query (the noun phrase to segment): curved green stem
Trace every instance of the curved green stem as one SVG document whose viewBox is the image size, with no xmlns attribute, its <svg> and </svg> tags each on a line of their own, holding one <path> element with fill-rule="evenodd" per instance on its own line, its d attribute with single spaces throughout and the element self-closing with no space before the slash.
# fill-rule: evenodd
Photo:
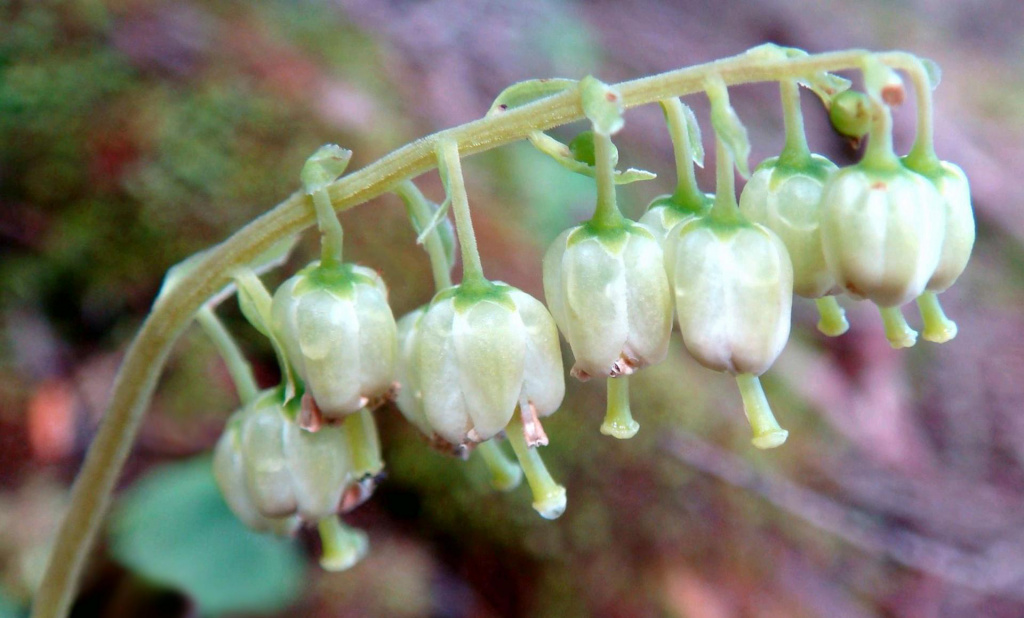
<svg viewBox="0 0 1024 618">
<path fill-rule="evenodd" d="M 714 203 L 709 215 L 713 219 L 721 222 L 728 223 L 739 221 L 743 218 L 736 199 L 735 188 L 735 179 L 734 162 L 722 139 L 716 134 L 715 144 L 716 154 L 716 191 Z"/>
<path fill-rule="evenodd" d="M 110 501 L 111 494 L 127 458 L 158 379 L 171 348 L 202 304 L 230 281 L 231 271 L 254 260 L 281 240 L 310 226 L 315 220 L 304 192 L 296 192 L 279 205 L 242 228 L 214 249 L 172 291 L 155 304 L 126 353 L 114 384 L 111 399 L 98 431 L 72 489 L 68 511 L 58 533 L 32 609 L 32 618 L 58 618 L 67 615 L 84 562 L 90 551 Z M 555 127 L 583 118 L 578 90 L 569 90 L 488 118 L 484 118 L 419 139 L 370 164 L 331 183 L 327 189 L 334 211 L 343 211 L 380 195 L 401 181 L 429 171 L 436 165 L 436 148 L 443 139 L 455 142 L 464 157 L 526 138 L 531 132 Z M 850 50 L 796 58 L 758 58 L 746 54 L 617 84 L 625 108 L 701 91 L 710 75 L 717 75 L 727 84 L 772 81 L 859 67 L 870 51 Z M 890 67 L 903 69 L 909 66 L 906 53 L 883 53 L 875 56 Z"/>
<path fill-rule="evenodd" d="M 607 379 L 607 406 L 605 418 L 600 428 L 602 434 L 621 439 L 629 439 L 636 435 L 640 426 L 632 417 L 629 398 L 629 376 L 621 376 Z"/>
<path fill-rule="evenodd" d="M 752 444 L 759 449 L 766 449 L 778 447 L 785 442 L 788 437 L 788 431 L 781 428 L 771 410 L 758 377 L 750 374 L 739 374 L 735 376 L 740 391 L 745 413 L 753 432 Z"/>
<path fill-rule="evenodd" d="M 703 206 L 704 198 L 697 183 L 694 168 L 694 147 L 690 139 L 690 133 L 687 126 L 688 120 L 681 101 L 675 97 L 658 101 L 665 117 L 672 144 L 677 176 L 677 185 L 672 197 L 675 202 L 700 210 Z"/>
<path fill-rule="evenodd" d="M 846 317 L 845 311 L 839 304 L 835 296 L 824 296 L 815 300 L 819 315 L 819 321 L 817 325 L 818 330 L 824 334 L 831 337 L 837 337 L 847 332 L 849 328 L 849 323 Z"/>
<path fill-rule="evenodd" d="M 868 142 L 861 163 L 877 170 L 889 170 L 899 168 L 900 164 L 894 152 L 892 132 L 892 118 L 890 108 L 880 97 L 879 92 L 868 92 L 868 97 L 871 107 L 871 124 L 868 135 Z"/>
<path fill-rule="evenodd" d="M 911 347 L 916 343 L 917 337 L 917 332 L 912 329 L 908 324 L 899 307 L 878 307 L 883 321 L 885 334 L 892 347 L 897 349 L 902 348 Z"/>
<path fill-rule="evenodd" d="M 438 153 L 447 169 L 448 175 L 450 196 L 456 222 L 456 230 L 461 250 L 463 266 L 462 284 L 470 286 L 479 285 L 486 282 L 473 228 L 462 170 L 458 144 L 452 140 L 444 140 L 439 144 Z"/>
<path fill-rule="evenodd" d="M 361 477 L 374 476 L 380 473 L 384 466 L 381 456 L 379 437 L 372 414 L 368 409 L 365 408 L 345 418 L 343 426 L 351 455 L 353 469 Z"/>
<path fill-rule="evenodd" d="M 318 530 L 321 541 L 322 551 L 319 563 L 325 570 L 335 572 L 349 569 L 359 562 L 367 553 L 369 546 L 369 541 L 365 532 L 348 526 L 342 522 L 337 516 L 331 516 L 318 521 Z"/>
<path fill-rule="evenodd" d="M 937 343 L 945 343 L 956 337 L 958 330 L 956 323 L 948 318 L 943 310 L 936 293 L 931 291 L 925 291 L 916 300 L 923 323 L 922 335 L 925 340 Z"/>
<path fill-rule="evenodd" d="M 600 229 L 616 228 L 622 225 L 623 217 L 617 206 L 616 191 L 614 180 L 614 149 L 611 137 L 595 130 L 593 133 L 595 162 L 596 169 L 595 176 L 597 188 L 597 203 L 591 223 Z"/>
<path fill-rule="evenodd" d="M 429 224 L 434 214 L 432 209 L 427 200 L 412 181 L 406 179 L 394 187 L 394 192 L 401 198 L 414 222 L 416 229 L 422 230 Z M 439 232 L 435 229 L 429 233 L 424 241 L 424 246 L 429 258 L 436 290 L 440 291 L 452 286 L 450 271 L 451 267 Z"/>
<path fill-rule="evenodd" d="M 204 305 L 197 313 L 196 320 L 213 343 L 228 369 L 242 404 L 247 404 L 255 399 L 259 391 L 253 372 L 251 364 L 247 360 L 231 334 L 217 316 L 212 308 L 208 305 Z"/>
<path fill-rule="evenodd" d="M 321 265 L 326 266 L 337 266 L 342 263 L 343 241 L 344 237 L 343 230 L 337 215 L 333 207 L 327 190 L 323 189 L 313 193 L 312 198 L 315 208 L 319 228 L 321 235 Z"/>
<path fill-rule="evenodd" d="M 804 165 L 810 160 L 810 152 L 807 141 L 801 107 L 799 86 L 796 80 L 784 80 L 779 83 L 784 116 L 785 136 L 785 145 L 779 156 L 779 164 L 795 167 Z"/>
<path fill-rule="evenodd" d="M 498 443 L 491 439 L 478 444 L 475 451 L 479 453 L 487 468 L 490 476 L 489 482 L 494 489 L 504 492 L 510 491 L 519 486 L 522 478 L 522 469 L 506 455 Z"/>
<path fill-rule="evenodd" d="M 909 75 L 914 86 L 917 116 L 917 123 L 915 140 L 906 158 L 906 162 L 911 169 L 924 173 L 928 173 L 939 168 L 940 162 L 934 148 L 933 93 L 927 72 L 921 60 L 915 56 L 908 54 L 906 71 Z"/>
<path fill-rule="evenodd" d="M 531 447 L 527 444 L 523 431 L 523 424 L 517 413 L 506 429 L 507 436 L 526 478 L 534 498 L 533 507 L 544 519 L 556 519 L 563 513 L 566 507 L 566 492 L 564 487 L 555 482 L 546 467 L 536 447 Z"/>
</svg>

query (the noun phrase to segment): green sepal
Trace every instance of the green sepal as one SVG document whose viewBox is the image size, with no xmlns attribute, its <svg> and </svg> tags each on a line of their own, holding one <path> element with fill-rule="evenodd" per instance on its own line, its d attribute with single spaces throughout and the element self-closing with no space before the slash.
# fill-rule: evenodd
<svg viewBox="0 0 1024 618">
<path fill-rule="evenodd" d="M 375 281 L 370 277 L 356 271 L 355 264 L 351 263 L 329 266 L 315 262 L 296 273 L 303 278 L 296 286 L 294 292 L 297 297 L 316 290 L 324 290 L 340 298 L 346 298 L 350 297 L 356 284 L 375 285 Z"/>
<path fill-rule="evenodd" d="M 529 104 L 559 93 L 573 87 L 577 84 L 577 80 L 560 78 L 553 78 L 549 79 L 538 79 L 522 81 L 508 87 L 497 96 L 485 116 L 489 117 L 502 112 Z"/>
<path fill-rule="evenodd" d="M 654 240 L 653 234 L 645 227 L 624 219 L 623 225 L 615 227 L 598 227 L 588 222 L 576 228 L 566 240 L 566 247 L 568 248 L 588 239 L 597 238 L 609 252 L 619 254 L 623 251 L 632 232 L 650 236 Z"/>
<path fill-rule="evenodd" d="M 719 76 L 709 80 L 707 86 L 707 93 L 711 103 L 711 120 L 714 130 L 725 146 L 743 178 L 749 178 L 750 172 L 748 163 L 751 147 L 747 131 L 729 101 L 728 89 L 723 81 Z"/>
<path fill-rule="evenodd" d="M 755 172 L 768 169 L 773 170 L 769 186 L 770 191 L 776 191 L 781 183 L 790 177 L 796 175 L 805 175 L 813 178 L 823 184 L 829 179 L 835 168 L 829 160 L 820 155 L 814 154 L 802 165 L 789 165 L 780 162 L 780 157 L 772 157 L 763 161 L 755 168 Z"/>
<path fill-rule="evenodd" d="M 621 130 L 624 125 L 622 98 L 616 89 L 591 76 L 587 76 L 580 81 L 579 86 L 582 108 L 585 115 L 592 123 L 594 131 L 603 135 L 612 135 Z"/>
<path fill-rule="evenodd" d="M 325 188 L 332 182 L 343 174 L 348 165 L 352 155 L 352 151 L 333 144 L 327 144 L 322 146 L 312 155 L 307 159 L 300 173 L 300 179 L 307 195 L 311 195 Z"/>
<path fill-rule="evenodd" d="M 596 166 L 576 159 L 570 147 L 540 131 L 533 131 L 528 137 L 531 144 L 540 151 L 553 159 L 565 168 L 573 172 L 592 178 L 596 177 Z M 615 170 L 613 180 L 616 185 L 622 185 L 656 178 L 656 174 L 648 171 L 632 168 L 623 171 Z"/>
<path fill-rule="evenodd" d="M 517 311 L 514 301 L 509 297 L 509 292 L 516 289 L 502 283 L 486 281 L 486 285 L 475 285 L 470 287 L 459 285 L 437 292 L 431 304 L 453 298 L 453 305 L 456 311 L 463 312 L 468 311 L 477 303 L 487 301 L 497 304 L 511 311 Z"/>
</svg>

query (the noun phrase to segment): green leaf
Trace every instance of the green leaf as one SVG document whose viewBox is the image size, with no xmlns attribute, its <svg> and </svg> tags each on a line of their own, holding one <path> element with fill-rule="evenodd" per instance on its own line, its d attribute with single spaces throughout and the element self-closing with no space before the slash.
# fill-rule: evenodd
<svg viewBox="0 0 1024 618">
<path fill-rule="evenodd" d="M 550 157 L 564 167 L 569 170 L 592 178 L 596 176 L 596 167 L 585 162 L 577 160 L 569 147 L 555 139 L 540 131 L 534 131 L 529 136 L 529 141 L 534 147 Z M 622 171 L 618 170 L 614 171 L 614 182 L 618 185 L 631 183 L 656 178 L 656 174 L 648 171 L 632 168 Z"/>
<path fill-rule="evenodd" d="M 112 517 L 109 532 L 111 552 L 116 560 L 143 577 L 182 591 L 193 597 L 205 614 L 278 612 L 295 601 L 300 593 L 305 568 L 303 559 L 293 542 L 253 532 L 245 528 L 230 511 L 221 497 L 212 475 L 210 458 L 206 456 L 160 467 L 138 482 L 122 499 Z"/>
<path fill-rule="evenodd" d="M 584 113 L 593 125 L 593 130 L 597 133 L 605 135 L 612 135 L 618 132 L 624 125 L 622 98 L 616 89 L 591 76 L 586 76 L 579 84 L 582 108 Z"/>
<path fill-rule="evenodd" d="M 537 101 L 564 91 L 576 85 L 578 81 L 570 79 L 536 79 L 519 82 L 510 86 L 501 92 L 492 104 L 486 115 L 487 117 Z"/>
</svg>

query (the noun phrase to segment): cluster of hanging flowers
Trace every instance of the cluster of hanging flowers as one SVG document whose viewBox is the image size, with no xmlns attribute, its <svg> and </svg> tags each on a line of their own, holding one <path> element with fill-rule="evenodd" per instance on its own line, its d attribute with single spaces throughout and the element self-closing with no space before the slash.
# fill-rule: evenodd
<svg viewBox="0 0 1024 618">
<path fill-rule="evenodd" d="M 463 457 L 476 453 L 487 463 L 495 489 L 512 491 L 525 475 L 538 514 L 552 520 L 566 509 L 566 490 L 551 477 L 537 449 L 549 442 L 541 420 L 559 409 L 566 389 L 558 332 L 573 351 L 570 375 L 580 380 L 607 379 L 607 409 L 601 433 L 627 439 L 639 431 L 629 406 L 628 377 L 666 357 L 675 318 L 687 352 L 704 367 L 735 376 L 756 448 L 774 448 L 788 439 L 765 398 L 758 378 L 770 368 L 788 341 L 794 295 L 816 301 L 822 333 L 838 337 L 849 327 L 836 295 L 870 300 L 878 306 L 892 346 L 912 345 L 916 338 L 899 307 L 916 299 L 922 313 L 925 339 L 942 342 L 955 336 L 956 326 L 943 313 L 937 298 L 964 270 L 973 245 L 974 226 L 967 180 L 957 166 L 938 160 L 932 145 L 931 91 L 935 71 L 921 62 L 911 71 L 918 105 L 918 135 L 910 153 L 900 159 L 893 151 L 890 107 L 903 101 L 903 84 L 893 71 L 870 57 L 864 62 L 865 93 L 849 92 L 846 80 L 824 73 L 780 83 L 786 131 L 783 151 L 748 173 L 749 141 L 721 77 L 709 77 L 703 88 L 710 99 L 717 177 L 714 195 L 700 191 L 693 170 L 705 157 L 695 114 L 678 99 L 661 101 L 676 158 L 677 186 L 673 193 L 655 198 L 638 223 L 623 216 L 616 202 L 616 185 L 652 176 L 639 170 L 616 171 L 618 155 L 611 137 L 623 127 L 621 95 L 595 78 L 525 82 L 503 92 L 489 116 L 568 88 L 576 89 L 591 128 L 566 147 L 538 131 L 530 142 L 571 170 L 596 178 L 597 202 L 592 218 L 560 234 L 542 260 L 545 303 L 508 284 L 486 279 L 476 245 L 457 143 L 441 139 L 435 155 L 447 196 L 441 205 L 430 203 L 410 180 L 395 186 L 431 260 L 436 292 L 430 301 L 396 321 L 389 306 L 386 286 L 376 271 L 342 260 L 343 232 L 326 190 L 344 172 L 351 153 L 336 146 L 324 146 L 308 160 L 301 177 L 321 232 L 322 256 L 269 294 L 252 268 L 234 273 L 242 313 L 275 347 L 283 383 L 261 392 L 235 363 L 243 406 L 229 420 L 215 451 L 214 472 L 229 506 L 248 527 L 288 535 L 307 522 L 319 526 L 325 569 L 347 569 L 367 550 L 367 537 L 338 518 L 369 498 L 384 468 L 373 410 L 390 401 L 434 446 Z M 862 161 L 844 170 L 808 149 L 798 98 L 802 84 L 824 99 L 837 130 L 869 141 Z M 197 317 L 217 339 L 224 332 L 208 306 Z M 462 282 L 450 280 L 457 245 L 462 251 Z M 766 45 L 755 53 L 793 56 L 803 52 Z M 735 170 L 749 179 L 737 202 Z M 501 446 L 507 438 L 516 461 Z M 219 338 L 229 358 L 231 343 Z M 454 211 L 454 232 L 446 211 Z"/>
</svg>

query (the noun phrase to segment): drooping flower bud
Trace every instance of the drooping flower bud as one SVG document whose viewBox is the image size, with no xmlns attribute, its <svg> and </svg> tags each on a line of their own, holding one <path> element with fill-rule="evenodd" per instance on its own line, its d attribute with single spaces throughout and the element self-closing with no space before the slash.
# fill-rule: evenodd
<svg viewBox="0 0 1024 618">
<path fill-rule="evenodd" d="M 694 164 L 703 165 L 704 153 L 699 125 L 691 109 L 676 98 L 660 101 L 672 141 L 677 177 L 677 185 L 674 193 L 655 197 L 638 223 L 649 228 L 664 249 L 664 239 L 672 228 L 694 217 L 706 214 L 713 204 L 714 196 L 701 192 L 697 184 L 694 172 Z"/>
<path fill-rule="evenodd" d="M 886 170 L 858 164 L 839 171 L 828 183 L 823 194 L 822 235 L 826 262 L 841 287 L 856 298 L 867 298 L 883 308 L 897 307 L 914 299 L 922 292 L 935 271 L 942 246 L 944 219 L 941 196 L 927 179 L 900 166 Z"/>
<path fill-rule="evenodd" d="M 954 283 L 966 267 L 975 242 L 975 224 L 968 180 L 961 168 L 949 162 L 941 162 L 939 169 L 929 173 L 923 173 L 935 186 L 942 199 L 945 212 L 945 231 L 938 265 L 926 285 L 927 290 L 938 293 L 946 290 Z"/>
<path fill-rule="evenodd" d="M 698 362 L 712 369 L 737 374 L 761 375 L 770 367 L 785 346 L 789 336 L 792 295 L 792 267 L 785 247 L 775 234 L 763 226 L 743 221 L 728 224 L 708 218 L 693 221 L 673 231 L 669 238 L 668 267 L 673 280 L 679 324 L 686 347 Z"/>
<path fill-rule="evenodd" d="M 927 340 L 939 343 L 947 342 L 957 335 L 957 324 L 946 317 L 937 296 L 951 286 L 965 269 L 970 257 L 975 238 L 975 225 L 968 181 L 962 170 L 954 164 L 942 161 L 933 155 L 926 159 L 927 165 L 915 165 L 919 161 L 910 155 L 902 160 L 909 167 L 922 174 L 932 182 L 941 197 L 945 216 L 945 227 L 938 265 L 925 287 L 925 291 L 916 299 L 924 324 L 923 337 Z"/>
<path fill-rule="evenodd" d="M 371 420 L 355 414 L 340 425 L 324 426 L 314 433 L 300 428 L 295 418 L 298 413 L 298 398 L 284 404 L 282 388 L 266 391 L 232 417 L 228 429 L 218 445 L 218 476 L 222 489 L 236 513 L 247 523 L 252 519 L 246 507 L 250 506 L 263 518 L 285 518 L 296 515 L 307 521 L 316 521 L 353 507 L 364 499 L 372 487 L 373 479 L 382 469 L 376 432 Z M 235 481 L 240 467 L 247 500 L 240 500 L 241 490 Z"/>
<path fill-rule="evenodd" d="M 418 339 L 418 322 L 429 306 L 425 305 L 403 316 L 397 323 L 398 356 L 396 364 L 396 380 L 399 385 L 395 403 L 405 418 L 424 434 L 429 436 L 434 433 L 424 410 L 422 390 L 420 386 L 420 376 L 419 365 L 416 360 L 416 346 Z"/>
<path fill-rule="evenodd" d="M 533 418 L 546 416 L 558 409 L 564 395 L 564 382 L 556 327 L 549 313 L 539 301 L 515 288 L 499 282 L 482 282 L 468 289 L 464 285 L 439 292 L 419 318 L 413 321 L 404 341 L 403 350 L 408 350 L 410 365 L 402 374 L 412 380 L 402 388 L 413 392 L 403 395 L 404 411 L 417 426 L 425 422 L 430 432 L 455 445 L 486 440 L 504 429 L 519 406 L 523 415 Z M 422 417 L 416 405 L 422 405 Z"/>
<path fill-rule="evenodd" d="M 794 273 L 793 289 L 795 294 L 807 298 L 816 298 L 838 291 L 835 280 L 827 268 L 822 247 L 819 219 L 821 194 L 827 179 L 838 169 L 830 160 L 813 154 L 807 164 L 797 168 L 779 163 L 779 157 L 768 159 L 758 166 L 741 193 L 739 204 L 742 212 L 747 218 L 772 230 L 783 243 L 791 259 Z"/>
<path fill-rule="evenodd" d="M 284 347 L 286 354 L 325 418 L 335 420 L 368 407 L 374 407 L 391 395 L 396 351 L 396 325 L 387 300 L 387 288 L 376 272 L 352 263 L 330 267 L 314 263 L 283 283 L 274 295 L 272 307 L 272 324 Z"/>
<path fill-rule="evenodd" d="M 739 203 L 740 209 L 747 218 L 772 230 L 785 245 L 793 266 L 795 294 L 816 300 L 821 318 L 818 325 L 820 331 L 830 336 L 842 335 L 849 327 L 844 311 L 831 296 L 841 291 L 826 264 L 822 247 L 820 225 L 820 201 L 825 183 L 837 169 L 835 164 L 823 157 L 810 152 L 804 130 L 799 87 L 796 81 L 790 80 L 779 83 L 784 113 L 786 142 L 779 156 L 765 160 L 759 165 L 742 191 Z"/>
<path fill-rule="evenodd" d="M 840 170 L 828 182 L 822 196 L 822 235 L 826 261 L 838 284 L 854 297 L 869 299 L 879 306 L 889 341 L 893 347 L 907 347 L 916 343 L 917 333 L 907 325 L 898 307 L 921 295 L 936 269 L 942 250 L 946 216 L 942 198 L 933 184 L 925 177 L 908 169 L 895 155 L 892 144 L 892 121 L 888 103 L 902 100 L 902 86 L 897 75 L 874 58 L 865 60 L 864 75 L 869 97 L 871 126 L 868 145 L 862 160 L 856 165 Z"/>
<path fill-rule="evenodd" d="M 218 486 L 229 508 L 244 525 L 256 531 L 269 532 L 284 536 L 293 534 L 301 524 L 300 518 L 295 515 L 280 517 L 268 517 L 263 515 L 257 507 L 246 484 L 245 463 L 242 452 L 238 427 L 238 420 L 236 416 L 228 425 L 218 441 L 214 452 L 213 471 Z"/>
<path fill-rule="evenodd" d="M 658 362 L 666 356 L 671 329 L 672 301 L 661 248 L 651 231 L 640 225 L 625 220 L 621 227 L 601 230 L 585 225 L 565 231 L 555 241 L 544 258 L 544 289 L 552 315 L 571 346 L 576 360 L 571 373 L 582 380 L 595 376 L 613 377 L 632 374 L 637 369 Z"/>
<path fill-rule="evenodd" d="M 708 215 L 675 228 L 666 239 L 666 267 L 674 289 L 678 322 L 684 343 L 695 360 L 709 368 L 734 374 L 742 396 L 745 413 L 754 432 L 753 444 L 759 448 L 772 448 L 782 444 L 789 434 L 777 422 L 764 396 L 758 377 L 770 367 L 786 344 L 790 329 L 793 277 L 791 261 L 781 240 L 768 228 L 749 221 L 740 212 L 735 196 L 733 153 L 746 153 L 742 143 L 729 145 L 728 140 L 745 141 L 745 134 L 729 103 L 726 85 L 720 81 L 712 82 L 708 92 L 716 122 L 717 187 L 715 204 Z"/>
</svg>

